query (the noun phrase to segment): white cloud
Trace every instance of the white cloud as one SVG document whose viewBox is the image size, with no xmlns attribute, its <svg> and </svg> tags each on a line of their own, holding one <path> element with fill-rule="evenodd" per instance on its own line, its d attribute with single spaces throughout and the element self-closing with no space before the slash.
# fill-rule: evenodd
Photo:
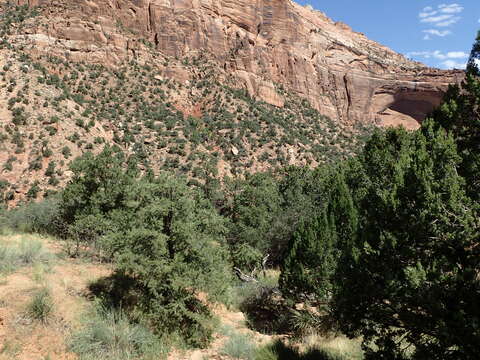
<svg viewBox="0 0 480 360">
<path fill-rule="evenodd" d="M 453 60 L 446 60 L 442 62 L 440 64 L 443 68 L 450 69 L 465 69 L 466 67 L 466 62 L 460 62 Z"/>
<path fill-rule="evenodd" d="M 418 15 L 421 23 L 426 23 L 438 27 L 448 27 L 458 22 L 462 18 L 457 15 L 464 11 L 464 7 L 457 3 L 452 4 L 441 4 L 435 9 L 429 6 L 424 8 Z M 426 38 L 430 38 L 427 35 Z"/>
<path fill-rule="evenodd" d="M 452 18 L 452 15 L 442 14 L 441 15 L 435 16 L 429 16 L 422 19 L 421 18 L 421 22 L 426 23 L 436 23 L 442 21 L 448 20 L 448 19 Z"/>
<path fill-rule="evenodd" d="M 453 14 L 454 13 L 461 13 L 464 9 L 464 7 L 459 4 L 455 3 L 451 4 L 442 4 L 438 7 L 440 12 L 445 13 Z"/>
<path fill-rule="evenodd" d="M 406 56 L 410 58 L 420 58 L 432 60 L 438 60 L 440 68 L 449 69 L 457 68 L 459 69 L 463 69 L 466 67 L 466 63 L 469 56 L 469 54 L 465 52 L 461 51 L 450 51 L 445 53 L 436 49 L 435 51 L 420 51 L 407 53 Z"/>
<path fill-rule="evenodd" d="M 454 24 L 458 22 L 461 18 L 462 17 L 453 17 L 443 21 L 437 22 L 435 25 L 435 26 L 440 27 L 449 27 L 449 26 Z"/>
<path fill-rule="evenodd" d="M 439 12 L 435 10 L 434 11 L 432 7 L 428 6 L 429 7 L 425 7 L 419 14 L 420 19 L 421 18 L 425 18 L 427 17 L 436 15 Z"/>
<path fill-rule="evenodd" d="M 434 50 L 436 51 L 426 51 L 412 52 L 406 53 L 407 57 L 419 57 L 427 59 L 431 59 L 432 58 L 440 60 L 457 59 L 467 59 L 470 55 L 462 51 L 452 51 L 445 53 L 442 52 L 438 50 Z"/>
<path fill-rule="evenodd" d="M 449 30 L 443 30 L 443 31 L 435 29 L 430 29 L 426 30 L 421 31 L 426 34 L 426 37 L 430 38 L 430 35 L 438 36 L 440 37 L 444 37 L 451 34 L 452 32 Z"/>
<path fill-rule="evenodd" d="M 468 58 L 469 56 L 470 55 L 462 51 L 452 51 L 447 53 L 447 57 L 452 59 L 457 58 Z"/>
</svg>

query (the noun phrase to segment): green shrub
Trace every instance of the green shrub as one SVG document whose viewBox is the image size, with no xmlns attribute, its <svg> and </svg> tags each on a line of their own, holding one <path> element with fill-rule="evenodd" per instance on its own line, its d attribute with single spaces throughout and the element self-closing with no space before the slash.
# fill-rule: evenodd
<svg viewBox="0 0 480 360">
<path fill-rule="evenodd" d="M 117 360 L 144 359 L 158 359 L 162 358 L 166 355 L 167 349 L 158 338 L 145 327 L 141 325 L 131 323 L 124 312 L 111 310 L 101 307 L 96 307 L 92 313 L 86 315 L 82 328 L 72 333 L 69 340 L 69 349 L 78 355 L 80 360 L 94 359 Z"/>
<path fill-rule="evenodd" d="M 49 289 L 45 288 L 42 288 L 36 292 L 30 302 L 27 306 L 27 315 L 32 319 L 43 323 L 47 323 L 51 317 L 53 313 L 54 309 L 54 305 L 52 297 Z"/>
<path fill-rule="evenodd" d="M 52 234 L 58 231 L 57 227 L 59 226 L 59 202 L 58 198 L 54 196 L 49 197 L 37 202 L 31 202 L 17 207 L 6 213 L 6 215 L 8 225 L 14 229 L 24 232 L 48 233 Z"/>
<path fill-rule="evenodd" d="M 283 333 L 289 330 L 289 308 L 281 297 L 276 284 L 270 281 L 260 277 L 258 283 L 245 283 L 235 289 L 236 304 L 241 311 L 245 313 L 249 327 L 259 332 L 268 334 Z"/>
<path fill-rule="evenodd" d="M 41 189 L 38 181 L 35 181 L 27 192 L 26 195 L 26 196 L 29 200 L 36 199 Z"/>
<path fill-rule="evenodd" d="M 64 146 L 61 151 L 65 159 L 68 159 L 71 155 L 71 151 L 69 147 L 68 146 Z"/>
<path fill-rule="evenodd" d="M 325 324 L 323 320 L 328 317 L 305 310 L 292 310 L 289 320 L 291 327 L 294 332 L 295 336 L 304 336 L 318 332 L 324 328 Z M 325 330 L 332 330 L 331 327 Z"/>
<path fill-rule="evenodd" d="M 255 356 L 256 346 L 251 336 L 247 334 L 237 333 L 233 333 L 226 342 L 221 349 L 221 353 L 235 359 L 250 360 L 255 360 Z"/>
<path fill-rule="evenodd" d="M 99 286 L 98 294 L 114 305 L 122 308 L 138 321 L 147 319 L 150 327 L 158 334 L 177 333 L 191 346 L 205 346 L 212 337 L 212 317 L 208 308 L 195 295 L 197 291 L 207 292 L 213 300 L 220 300 L 226 292 L 231 282 L 231 273 L 224 237 L 226 231 L 224 220 L 215 211 L 198 189 L 190 189 L 185 180 L 165 174 L 155 177 L 151 175 L 141 177 L 134 159 L 127 162 L 122 153 L 115 153 L 112 148 L 107 147 L 98 156 L 88 153 L 72 163 L 73 178 L 63 193 L 61 208 L 63 220 L 67 223 L 72 234 L 78 234 L 77 239 L 90 247 L 97 242 L 103 254 L 114 262 L 114 275 L 105 281 L 105 286 Z"/>
<path fill-rule="evenodd" d="M 260 297 L 260 294 L 266 292 L 272 293 L 278 290 L 278 276 L 268 271 L 265 275 L 263 271 L 252 274 L 255 276 L 258 282 L 245 282 L 239 281 L 230 287 L 230 291 L 229 300 L 227 304 L 237 310 L 239 310 L 243 308 L 245 304 L 253 298 Z"/>
</svg>

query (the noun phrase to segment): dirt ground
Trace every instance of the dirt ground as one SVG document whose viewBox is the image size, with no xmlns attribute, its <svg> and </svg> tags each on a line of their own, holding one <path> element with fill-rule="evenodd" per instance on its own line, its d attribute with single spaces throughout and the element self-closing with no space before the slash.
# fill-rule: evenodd
<svg viewBox="0 0 480 360">
<path fill-rule="evenodd" d="M 76 359 L 75 355 L 66 351 L 66 340 L 72 328 L 78 326 L 79 316 L 89 303 L 83 295 L 89 282 L 109 274 L 110 270 L 107 266 L 85 263 L 70 259 L 66 260 L 60 259 L 58 255 L 61 249 L 49 239 L 31 235 L 0 236 L 0 242 L 13 244 L 26 237 L 42 241 L 46 250 L 57 255 L 51 264 L 21 268 L 9 275 L 0 277 L 0 360 L 14 359 L 23 360 L 45 360 Z M 50 289 L 54 304 L 54 314 L 51 320 L 46 324 L 35 322 L 29 319 L 26 313 L 26 307 L 35 291 L 45 286 Z"/>
<path fill-rule="evenodd" d="M 8 275 L 0 277 L 0 360 L 70 360 L 77 359 L 76 355 L 68 351 L 67 345 L 69 334 L 80 325 L 81 314 L 86 310 L 90 304 L 86 296 L 88 284 L 111 273 L 110 268 L 103 264 L 94 264 L 79 260 L 67 258 L 62 255 L 62 249 L 59 244 L 51 239 L 33 235 L 14 235 L 0 236 L 0 243 L 12 245 L 26 238 L 41 241 L 48 252 L 57 255 L 50 265 L 23 267 Z M 26 314 L 26 307 L 36 290 L 45 286 L 50 289 L 54 303 L 54 315 L 47 325 L 30 320 Z M 228 327 L 233 331 L 249 333 L 252 339 L 259 344 L 271 341 L 272 337 L 251 331 L 246 326 L 246 321 L 243 313 L 231 311 L 224 306 L 214 306 L 213 311 L 221 321 L 221 326 Z M 208 349 L 183 351 L 173 350 L 168 356 L 168 360 L 175 360 L 228 359 L 228 357 L 220 355 L 222 347 L 228 337 L 219 333 L 214 335 L 214 340 Z"/>
</svg>

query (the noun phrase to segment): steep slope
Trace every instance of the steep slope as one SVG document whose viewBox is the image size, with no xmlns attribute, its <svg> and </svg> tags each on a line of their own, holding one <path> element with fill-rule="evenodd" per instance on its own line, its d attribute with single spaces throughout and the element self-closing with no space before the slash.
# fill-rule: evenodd
<svg viewBox="0 0 480 360">
<path fill-rule="evenodd" d="M 20 5 L 0 0 L 0 192 L 11 205 L 21 200 L 50 194 L 69 179 L 68 163 L 75 157 L 87 151 L 98 151 L 106 144 L 114 145 L 154 170 L 170 170 L 202 183 L 225 176 L 243 176 L 248 173 L 291 164 L 311 166 L 326 162 L 335 162 L 356 153 L 374 124 L 398 125 L 413 129 L 429 110 L 438 103 L 448 83 L 458 81 L 463 72 L 433 70 L 412 62 L 350 30 L 344 25 L 333 23 L 321 13 L 311 11 L 289 1 L 230 2 L 226 1 L 147 1 L 133 0 L 87 1 L 19 0 Z"/>
<path fill-rule="evenodd" d="M 215 62 L 201 55 L 176 59 L 164 56 L 145 46 L 145 57 L 157 58 L 148 64 L 131 61 L 113 69 L 105 66 L 66 60 L 55 56 L 26 52 L 13 34 L 23 32 L 29 21 L 40 20 L 37 12 L 25 8 L 5 7 L 2 29 L 6 35 L 0 45 L 0 153 L 1 189 L 5 200 L 13 204 L 24 198 L 34 198 L 51 193 L 71 177 L 67 167 L 72 159 L 87 151 L 99 151 L 105 144 L 114 145 L 155 171 L 163 169 L 187 176 L 194 182 L 204 183 L 210 178 L 221 178 L 226 175 L 235 176 L 290 164 L 314 166 L 323 162 L 332 162 L 351 155 L 361 147 L 361 137 L 369 131 L 368 127 L 348 127 L 335 123 L 312 108 L 307 101 L 278 89 L 284 98 L 284 106 L 280 108 L 251 98 L 246 92 L 229 86 Z M 180 82 L 161 75 L 166 66 L 189 75 L 189 80 Z"/>
<path fill-rule="evenodd" d="M 118 65 L 131 58 L 143 58 L 147 62 L 141 43 L 148 44 L 166 55 L 181 58 L 198 53 L 209 55 L 224 72 L 225 77 L 248 90 L 250 94 L 276 106 L 284 106 L 284 97 L 275 90 L 275 84 L 281 84 L 288 90 L 309 100 L 313 107 L 334 120 L 352 124 L 359 121 L 397 123 L 405 123 L 409 127 L 422 120 L 433 107 L 438 105 L 447 86 L 462 77 L 462 72 L 431 69 L 419 63 L 413 62 L 351 30 L 347 25 L 333 22 L 322 13 L 305 8 L 289 0 L 113 0 L 73 0 L 58 2 L 50 0 L 17 0 L 32 6 L 41 4 L 44 8 L 44 21 L 33 21 L 22 39 L 37 52 L 50 53 L 71 59 L 114 65 Z M 167 65 L 162 72 L 184 82 L 190 76 L 184 72 L 172 70 Z"/>
</svg>

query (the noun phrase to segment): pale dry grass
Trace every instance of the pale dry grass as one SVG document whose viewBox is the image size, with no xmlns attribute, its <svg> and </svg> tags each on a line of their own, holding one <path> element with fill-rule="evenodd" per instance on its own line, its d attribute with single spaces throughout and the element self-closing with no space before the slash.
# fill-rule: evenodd
<svg viewBox="0 0 480 360">
<path fill-rule="evenodd" d="M 79 316 L 88 306 L 88 300 L 82 295 L 86 293 L 87 285 L 93 280 L 110 274 L 111 272 L 107 266 L 77 262 L 70 260 L 61 260 L 57 257 L 53 262 L 48 264 L 36 263 L 30 266 L 20 267 L 12 273 L 3 277 L 0 282 L 0 360 L 16 359 L 21 360 L 65 360 L 76 359 L 75 355 L 66 351 L 66 339 L 71 330 L 79 326 Z M 49 288 L 53 301 L 53 312 L 47 325 L 29 318 L 26 309 L 34 294 L 43 287 Z M 23 241 L 41 241 L 44 249 L 52 254 L 58 254 L 61 250 L 60 246 L 51 238 L 36 235 L 16 234 L 7 234 L 0 235 L 0 244 L 16 245 Z"/>
<path fill-rule="evenodd" d="M 312 334 L 304 337 L 301 342 L 300 346 L 301 350 L 316 349 L 331 351 L 335 353 L 339 353 L 352 360 L 359 360 L 363 358 L 361 347 L 361 339 L 355 339 L 353 340 L 341 335 L 339 336 L 335 336 L 327 337 L 316 334 Z"/>
</svg>

